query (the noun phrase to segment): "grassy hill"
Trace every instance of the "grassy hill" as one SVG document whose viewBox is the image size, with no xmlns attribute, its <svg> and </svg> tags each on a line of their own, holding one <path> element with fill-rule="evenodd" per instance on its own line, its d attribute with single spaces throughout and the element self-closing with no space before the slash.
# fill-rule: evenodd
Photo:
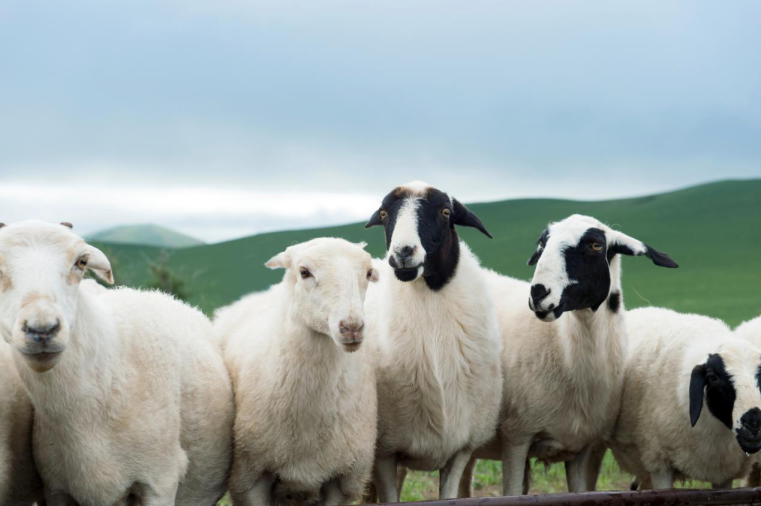
<svg viewBox="0 0 761 506">
<path fill-rule="evenodd" d="M 203 245 L 204 242 L 186 235 L 161 226 L 149 224 L 142 225 L 129 225 L 113 227 L 90 235 L 86 238 L 91 241 L 119 244 L 143 245 L 160 247 L 165 248 L 182 248 Z"/>
<path fill-rule="evenodd" d="M 629 309 L 646 305 L 667 306 L 680 311 L 702 313 L 721 318 L 733 325 L 761 313 L 761 253 L 761 180 L 723 181 L 652 196 L 608 201 L 586 202 L 551 199 L 523 199 L 470 205 L 494 236 L 493 241 L 470 229 L 459 229 L 461 236 L 488 267 L 517 278 L 530 279 L 534 270 L 525 264 L 534 249 L 537 238 L 548 222 L 576 213 L 591 215 L 671 255 L 681 266 L 675 270 L 657 268 L 646 258 L 626 258 L 623 263 L 625 303 Z M 361 223 L 344 226 L 263 234 L 223 243 L 173 250 L 169 256 L 168 266 L 185 280 L 192 301 L 208 313 L 250 291 L 264 288 L 282 278 L 282 271 L 272 271 L 264 267 L 264 262 L 289 245 L 320 236 L 338 236 L 354 241 L 367 240 L 369 250 L 375 257 L 384 255 L 383 234 L 380 228 L 365 230 Z M 160 248 L 102 244 L 113 261 L 117 282 L 136 286 L 148 284 L 150 276 L 148 265 L 160 254 Z"/>
</svg>

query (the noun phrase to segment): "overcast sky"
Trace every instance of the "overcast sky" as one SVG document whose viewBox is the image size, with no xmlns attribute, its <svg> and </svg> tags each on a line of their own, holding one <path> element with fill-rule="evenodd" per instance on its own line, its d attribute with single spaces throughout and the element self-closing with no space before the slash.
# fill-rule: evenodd
<svg viewBox="0 0 761 506">
<path fill-rule="evenodd" d="M 540 195 L 596 200 L 655 192 L 717 179 L 761 177 L 761 29 L 761 2 L 671 1 L 592 2 L 574 1 L 287 1 L 260 2 L 191 0 L 68 1 L 2 0 L 0 7 L 0 221 L 9 222 L 31 217 L 71 221 L 82 234 L 118 224 L 151 222 L 169 226 L 211 242 L 269 230 L 367 219 L 387 190 L 408 180 L 423 179 L 467 202 Z"/>
</svg>

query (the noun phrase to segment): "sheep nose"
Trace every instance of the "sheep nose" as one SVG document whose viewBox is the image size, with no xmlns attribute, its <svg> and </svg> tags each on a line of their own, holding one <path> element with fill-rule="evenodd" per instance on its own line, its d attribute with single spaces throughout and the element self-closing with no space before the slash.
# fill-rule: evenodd
<svg viewBox="0 0 761 506">
<path fill-rule="evenodd" d="M 60 320 L 57 319 L 53 322 L 47 322 L 43 323 L 37 322 L 30 324 L 28 320 L 24 324 L 22 329 L 28 338 L 38 343 L 45 343 L 54 337 L 60 329 Z"/>
<path fill-rule="evenodd" d="M 339 332 L 343 337 L 351 339 L 355 341 L 361 340 L 362 336 L 362 331 L 364 327 L 364 322 L 356 320 L 342 320 L 339 324 Z"/>
<path fill-rule="evenodd" d="M 415 247 L 411 246 L 405 246 L 396 248 L 396 254 L 399 260 L 404 260 L 412 256 L 415 251 Z"/>
<path fill-rule="evenodd" d="M 761 409 L 757 408 L 753 408 L 742 415 L 740 420 L 743 427 L 752 433 L 757 434 L 761 428 Z"/>
<path fill-rule="evenodd" d="M 541 301 L 545 299 L 551 292 L 551 289 L 549 290 L 542 284 L 531 285 L 530 294 L 535 308 L 538 308 Z"/>
</svg>

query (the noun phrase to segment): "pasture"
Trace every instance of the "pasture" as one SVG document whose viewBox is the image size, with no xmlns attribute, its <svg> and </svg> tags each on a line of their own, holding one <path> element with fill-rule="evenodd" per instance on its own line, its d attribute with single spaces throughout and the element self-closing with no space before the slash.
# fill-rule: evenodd
<svg viewBox="0 0 761 506">
<path fill-rule="evenodd" d="M 761 269 L 758 265 L 758 253 L 761 249 L 761 180 L 724 181 L 646 197 L 606 201 L 578 201 L 539 199 L 512 200 L 469 205 L 495 237 L 491 241 L 473 230 L 459 229 L 460 234 L 487 267 L 511 276 L 528 280 L 534 271 L 525 265 L 547 223 L 574 213 L 591 215 L 668 254 L 679 263 L 680 269 L 667 271 L 658 270 L 646 258 L 625 258 L 623 262 L 624 303 L 628 309 L 649 305 L 670 307 L 678 311 L 700 313 L 723 319 L 732 326 L 761 313 Z M 289 245 L 321 236 L 334 236 L 368 243 L 368 249 L 375 257 L 384 255 L 383 235 L 380 229 L 365 230 L 361 223 L 336 227 L 269 233 L 222 243 L 162 252 L 159 248 L 103 243 L 97 243 L 112 260 L 118 285 L 145 286 L 149 279 L 149 264 L 164 254 L 169 269 L 183 281 L 190 302 L 199 306 L 208 314 L 248 292 L 265 288 L 281 278 L 283 272 L 271 271 L 263 266 L 266 260 Z M 546 469 L 534 463 L 532 493 L 561 492 L 566 488 L 563 467 L 558 465 Z M 501 495 L 501 463 L 481 461 L 477 467 L 475 489 L 477 495 Z M 404 489 L 403 500 L 435 499 L 438 489 L 437 478 L 431 473 L 411 473 Z M 621 472 L 609 453 L 604 461 L 599 486 L 601 490 L 628 489 L 631 477 Z M 687 483 L 691 487 L 704 486 L 699 483 Z"/>
</svg>

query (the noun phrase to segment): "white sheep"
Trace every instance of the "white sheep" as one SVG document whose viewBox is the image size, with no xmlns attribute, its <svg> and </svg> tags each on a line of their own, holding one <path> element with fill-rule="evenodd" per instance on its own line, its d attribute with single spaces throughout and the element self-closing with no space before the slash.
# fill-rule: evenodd
<svg viewBox="0 0 761 506">
<path fill-rule="evenodd" d="M 761 316 L 760 316 L 743 323 L 736 328 L 734 332 L 736 336 L 754 343 L 759 346 L 761 346 Z"/>
<path fill-rule="evenodd" d="M 33 440 L 34 456 L 44 483 L 48 506 L 72 504 L 93 505 L 131 504 L 134 500 L 149 506 L 190 505 L 212 505 L 224 494 L 231 460 L 234 408 L 230 381 L 209 320 L 200 312 L 164 294 L 123 288 L 103 292 L 80 285 L 87 269 L 113 284 L 112 270 L 105 255 L 63 226 L 27 221 L 0 228 L 0 333 L 13 348 L 13 360 L 35 408 Z"/>
<path fill-rule="evenodd" d="M 735 329 L 734 334 L 739 338 L 747 340 L 761 348 L 761 316 L 760 316 L 743 323 Z M 761 486 L 761 465 L 759 462 L 760 456 L 753 465 L 751 470 L 745 480 L 744 486 L 749 487 L 756 487 Z"/>
<path fill-rule="evenodd" d="M 361 497 L 372 470 L 377 425 L 376 392 L 371 350 L 361 345 L 364 335 L 363 303 L 369 282 L 378 280 L 365 246 L 333 238 L 320 238 L 290 247 L 267 262 L 267 267 L 286 269 L 283 281 L 266 291 L 250 295 L 216 313 L 215 328 L 223 343 L 225 358 L 233 381 L 237 410 L 235 425 L 235 454 L 229 490 L 236 505 L 266 505 L 295 499 L 312 500 L 321 497 L 320 504 L 327 506 L 345 504 Z"/>
<path fill-rule="evenodd" d="M 475 227 L 490 237 L 480 220 L 457 200 L 424 183 L 415 182 L 397 188 L 387 195 L 366 226 L 384 225 L 388 252 L 387 262 L 380 263 L 381 282 L 369 292 L 365 306 L 377 349 L 378 401 L 379 424 L 374 481 L 381 502 L 398 501 L 397 464 L 420 470 L 440 470 L 440 498 L 456 497 L 460 478 L 473 450 L 487 441 L 495 431 L 501 395 L 500 342 L 495 310 L 487 291 L 486 277 L 476 258 L 458 238 L 454 225 Z"/>
<path fill-rule="evenodd" d="M 675 479 L 696 479 L 710 482 L 714 488 L 731 488 L 732 480 L 744 476 L 755 457 L 750 455 L 761 449 L 761 395 L 757 381 L 761 358 L 761 349 L 744 340 L 735 338 L 728 327 L 721 321 L 700 315 L 684 314 L 661 308 L 644 308 L 627 312 L 626 319 L 630 341 L 621 411 L 611 444 L 615 458 L 623 469 L 635 475 L 643 488 L 671 488 Z"/>
<path fill-rule="evenodd" d="M 41 481 L 33 460 L 32 447 L 32 434 L 33 408 L 28 395 L 22 384 L 13 362 L 11 346 L 4 342 L 0 342 L 0 504 L 7 506 L 29 506 L 44 499 Z M 3 278 L 0 273 L 0 290 L 4 289 Z"/>
<path fill-rule="evenodd" d="M 531 284 L 491 272 L 488 277 L 488 292 L 497 303 L 503 342 L 502 361 L 504 380 L 503 406 L 498 436 L 476 452 L 474 457 L 502 460 L 504 495 L 527 493 L 527 458 L 534 457 L 548 463 L 565 461 L 568 487 L 571 492 L 593 490 L 597 477 L 590 460 L 600 458 L 599 446 L 611 435 L 618 411 L 622 388 L 626 343 L 620 273 L 621 255 L 647 255 L 658 266 L 677 267 L 672 260 L 641 242 L 611 228 L 589 216 L 573 215 L 561 221 L 551 224 L 542 234 L 536 251 L 528 262 L 537 267 Z M 470 475 L 463 478 L 462 496 L 469 491 Z"/>
</svg>

